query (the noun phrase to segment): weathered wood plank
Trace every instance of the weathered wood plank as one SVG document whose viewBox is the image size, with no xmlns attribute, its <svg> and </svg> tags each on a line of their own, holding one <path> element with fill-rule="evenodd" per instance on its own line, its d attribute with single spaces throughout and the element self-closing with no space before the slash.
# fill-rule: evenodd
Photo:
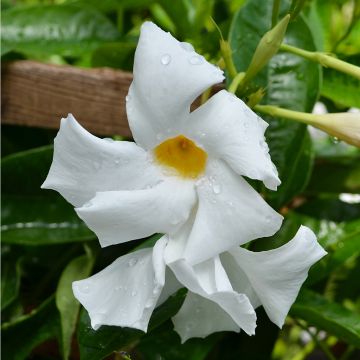
<svg viewBox="0 0 360 360">
<path fill-rule="evenodd" d="M 57 129 L 61 118 L 70 113 L 90 132 L 101 135 L 119 134 L 125 136 L 131 136 L 125 110 L 125 97 L 132 79 L 131 73 L 110 69 L 83 69 L 70 66 L 60 66 L 46 64 L 25 60 L 5 64 L 2 69 L 2 123 L 7 124 L 31 126 Z"/>
</svg>

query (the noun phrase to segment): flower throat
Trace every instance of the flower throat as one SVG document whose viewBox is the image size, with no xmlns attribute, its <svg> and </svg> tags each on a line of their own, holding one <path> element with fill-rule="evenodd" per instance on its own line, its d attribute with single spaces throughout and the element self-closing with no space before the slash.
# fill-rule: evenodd
<svg viewBox="0 0 360 360">
<path fill-rule="evenodd" d="M 207 153 L 196 145 L 193 141 L 182 135 L 172 138 L 166 140 L 154 148 L 154 153 L 156 161 L 160 164 L 175 170 L 181 177 L 188 178 L 196 178 L 204 172 L 207 158 Z"/>
</svg>

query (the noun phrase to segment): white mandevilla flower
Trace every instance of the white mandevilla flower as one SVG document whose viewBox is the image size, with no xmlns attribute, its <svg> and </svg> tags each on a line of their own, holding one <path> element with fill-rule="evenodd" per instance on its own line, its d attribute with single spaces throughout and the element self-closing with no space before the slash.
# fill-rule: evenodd
<svg viewBox="0 0 360 360">
<path fill-rule="evenodd" d="M 134 65 L 134 79 L 127 97 L 127 113 L 131 129 L 136 143 L 101 139 L 93 136 L 81 127 L 71 115 L 62 120 L 60 131 L 56 138 L 53 163 L 43 187 L 56 190 L 76 207 L 76 212 L 96 234 L 103 247 L 149 236 L 155 233 L 165 234 L 153 248 L 142 249 L 121 257 L 99 273 L 87 279 L 74 282 L 73 290 L 76 297 L 88 311 L 93 329 L 103 325 L 113 325 L 136 328 L 146 331 L 152 311 L 182 286 L 189 290 L 184 303 L 173 321 L 183 341 L 191 337 L 202 337 L 217 331 L 242 329 L 249 334 L 254 334 L 256 325 L 255 308 L 262 304 L 272 321 L 281 326 L 290 307 L 294 301 L 311 265 L 325 254 L 310 229 L 301 227 L 294 239 L 280 248 L 265 252 L 255 253 L 238 247 L 254 239 L 273 235 L 281 227 L 282 219 L 242 177 L 260 180 L 270 189 L 275 190 L 280 183 L 275 166 L 271 161 L 264 135 L 267 124 L 247 107 L 241 100 L 224 90 L 219 92 L 197 110 L 190 112 L 190 105 L 205 89 L 224 80 L 222 71 L 209 63 L 194 51 L 190 44 L 180 42 L 148 21 L 142 27 Z"/>
</svg>

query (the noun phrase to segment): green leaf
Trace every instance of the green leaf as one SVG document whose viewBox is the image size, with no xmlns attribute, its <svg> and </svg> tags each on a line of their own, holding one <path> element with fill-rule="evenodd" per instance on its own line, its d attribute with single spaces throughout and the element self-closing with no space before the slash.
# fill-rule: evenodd
<svg viewBox="0 0 360 360">
<path fill-rule="evenodd" d="M 133 67 L 133 63 L 136 44 L 134 43 L 118 42 L 120 43 L 111 43 L 103 45 L 96 49 L 92 55 L 91 63 L 93 67 L 104 67 L 119 68 L 123 70 L 131 71 Z"/>
<path fill-rule="evenodd" d="M 1 311 L 14 301 L 17 297 L 19 292 L 21 271 L 20 264 L 22 259 L 20 258 L 16 260 L 12 259 L 11 260 L 2 258 L 1 265 Z"/>
<path fill-rule="evenodd" d="M 306 321 L 311 325 L 324 330 L 344 341 L 355 346 L 360 346 L 360 315 L 354 312 L 348 310 L 339 304 L 326 300 L 323 296 L 309 290 L 302 290 L 290 312 L 292 316 L 300 318 Z"/>
<path fill-rule="evenodd" d="M 323 82 L 321 90 L 321 95 L 326 97 L 330 99 L 336 103 L 341 105 L 345 107 L 353 107 L 360 108 L 360 80 L 354 78 L 350 76 L 335 70 L 326 68 L 325 67 L 324 72 Z"/>
<path fill-rule="evenodd" d="M 23 196 L 3 195 L 2 200 L 3 201 L 1 217 L 2 221 L 1 230 L 3 242 L 8 244 L 29 245 L 34 245 L 34 246 L 86 241 L 95 239 L 96 237 L 77 216 L 72 206 L 59 196 L 56 199 L 48 196 Z"/>
<path fill-rule="evenodd" d="M 28 314 L 20 317 L 11 323 L 6 323 L 2 325 L 2 358 L 9 360 L 22 360 L 28 357 L 33 348 L 47 340 L 58 337 L 59 320 L 53 296 L 42 304 L 39 307 Z"/>
<path fill-rule="evenodd" d="M 72 282 L 74 281 L 83 279 L 89 276 L 94 264 L 94 259 L 92 254 L 89 252 L 85 255 L 83 255 L 72 260 L 65 268 L 61 276 L 57 287 L 55 299 L 57 307 L 60 313 L 62 340 L 62 351 L 64 360 L 68 360 L 71 350 L 72 336 L 75 330 L 80 307 L 80 303 L 75 298 L 72 291 Z"/>
<path fill-rule="evenodd" d="M 209 353 L 221 336 L 220 334 L 214 334 L 203 339 L 193 338 L 186 341 L 185 343 L 181 344 L 180 337 L 173 329 L 172 321 L 168 321 L 158 328 L 143 337 L 140 341 L 139 345 L 136 346 L 136 353 L 141 354 L 144 359 L 151 360 L 165 359 L 178 360 L 202 360 L 206 358 Z"/>
<path fill-rule="evenodd" d="M 268 118 L 270 125 L 266 133 L 266 137 L 270 148 L 270 153 L 274 162 L 277 167 L 282 184 L 276 193 L 269 193 L 268 198 L 272 206 L 278 208 L 285 204 L 304 189 L 311 173 L 313 155 L 311 145 L 311 141 L 307 133 L 306 126 L 286 120 Z M 288 53 L 279 53 L 270 60 L 268 64 L 254 79 L 254 85 L 266 88 L 266 94 L 263 101 L 268 104 L 276 105 L 293 110 L 304 111 L 311 111 L 318 96 L 320 81 L 320 66 Z M 260 0 L 253 0 L 246 3 L 234 16 L 229 33 L 229 39 L 233 54 L 233 59 L 238 71 L 246 71 L 256 47 L 264 33 L 270 29 L 271 25 L 272 2 L 264 2 Z M 315 50 L 314 40 L 309 27 L 302 17 L 298 17 L 297 21 L 289 23 L 284 42 L 310 50 Z"/>
<path fill-rule="evenodd" d="M 315 167 L 308 185 L 306 191 L 310 193 L 333 193 L 337 194 L 342 193 L 360 193 L 360 156 L 354 156 L 354 159 L 320 159 L 316 163 Z"/>
<path fill-rule="evenodd" d="M 81 359 L 88 360 L 96 360 L 103 359 L 114 351 L 120 350 L 137 340 L 141 338 L 144 334 L 142 331 L 129 328 L 123 328 L 112 326 L 103 326 L 95 332 L 91 327 L 89 316 L 85 310 L 83 309 L 80 316 L 80 321 L 78 329 L 78 339 L 80 350 Z M 148 332 L 150 332 L 177 313 L 184 300 L 186 292 L 183 290 L 179 290 L 176 295 L 174 295 L 168 299 L 165 303 L 155 310 L 149 324 Z"/>
<path fill-rule="evenodd" d="M 2 218 L 2 239 L 4 243 L 28 245 L 38 245 L 90 240 L 96 237 L 78 217 L 70 204 L 54 192 L 40 189 L 41 185 L 45 179 L 51 165 L 53 148 L 48 146 L 7 156 L 2 162 L 3 198 L 1 218 Z"/>
<path fill-rule="evenodd" d="M 209 20 L 214 4 L 214 0 L 181 0 L 170 2 L 167 0 L 159 0 L 160 4 L 169 16 L 173 23 L 176 25 L 177 35 L 183 38 L 192 37 L 200 34 L 200 30 L 204 25 L 205 21 Z"/>
<path fill-rule="evenodd" d="M 94 0 L 81 0 L 75 1 L 71 0 L 67 0 L 68 3 L 95 8 L 96 9 L 105 13 L 115 11 L 119 9 L 130 9 L 146 7 L 152 3 L 156 0 L 100 0 L 102 1 Z"/>
<path fill-rule="evenodd" d="M 70 5 L 46 5 L 22 6 L 3 11 L 2 16 L 2 42 L 8 47 L 11 43 L 11 48 L 16 51 L 28 54 L 39 55 L 56 54 L 70 56 L 78 56 L 90 52 L 103 43 L 116 40 L 119 36 L 115 26 L 103 15 L 99 12 L 89 7 L 82 7 L 68 4 Z"/>
</svg>

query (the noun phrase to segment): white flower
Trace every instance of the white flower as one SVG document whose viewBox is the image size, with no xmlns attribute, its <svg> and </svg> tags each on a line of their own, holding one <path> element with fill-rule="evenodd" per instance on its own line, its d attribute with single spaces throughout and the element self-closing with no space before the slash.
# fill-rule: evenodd
<svg viewBox="0 0 360 360">
<path fill-rule="evenodd" d="M 135 56 L 134 79 L 127 97 L 127 112 L 130 125 L 136 143 L 111 141 L 94 137 L 81 127 L 71 115 L 62 120 L 60 131 L 56 138 L 53 163 L 43 187 L 57 190 L 76 207 L 76 212 L 97 235 L 102 246 L 109 246 L 159 233 L 165 234 L 152 249 L 143 249 L 121 257 L 98 274 L 73 284 L 74 294 L 88 311 L 94 329 L 104 324 L 136 328 L 146 331 L 152 311 L 183 285 L 190 290 L 181 309 L 174 318 L 175 328 L 184 340 L 193 336 L 205 336 L 215 331 L 241 329 L 253 335 L 256 325 L 256 316 L 254 308 L 262 304 L 272 320 L 280 326 L 296 296 L 310 266 L 325 254 L 310 230 L 302 227 L 295 238 L 283 247 L 265 253 L 252 253 L 238 247 L 254 239 L 273 235 L 281 227 L 282 219 L 241 176 L 261 180 L 270 189 L 275 190 L 280 183 L 275 166 L 271 161 L 264 135 L 267 124 L 248 108 L 241 100 L 224 90 L 219 92 L 197 110 L 190 112 L 190 104 L 207 88 L 223 80 L 222 71 L 205 61 L 203 57 L 195 53 L 190 44 L 180 42 L 151 23 L 144 23 Z"/>
</svg>

